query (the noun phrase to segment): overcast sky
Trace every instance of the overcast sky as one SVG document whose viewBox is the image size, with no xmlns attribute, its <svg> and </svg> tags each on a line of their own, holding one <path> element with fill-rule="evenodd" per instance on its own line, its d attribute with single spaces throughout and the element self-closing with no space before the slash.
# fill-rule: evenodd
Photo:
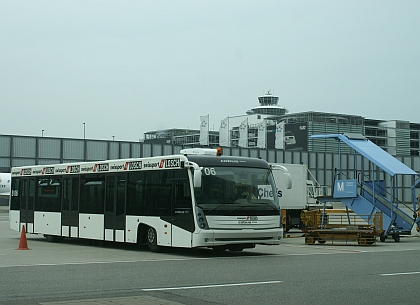
<svg viewBox="0 0 420 305">
<path fill-rule="evenodd" d="M 57 137 L 83 138 L 83 122 L 86 127 L 86 138 L 139 141 L 147 131 L 175 128 L 199 129 L 200 116 L 209 114 L 210 129 L 219 130 L 220 121 L 228 116 L 242 115 L 249 109 L 258 105 L 258 97 L 269 90 L 280 97 L 279 104 L 287 108 L 290 113 L 313 111 L 360 115 L 370 119 L 420 121 L 420 0 L 390 1 L 320 1 L 248 1 L 174 1 L 141 0 L 131 1 L 21 1 L 0 0 L 0 134 L 31 135 Z"/>
</svg>

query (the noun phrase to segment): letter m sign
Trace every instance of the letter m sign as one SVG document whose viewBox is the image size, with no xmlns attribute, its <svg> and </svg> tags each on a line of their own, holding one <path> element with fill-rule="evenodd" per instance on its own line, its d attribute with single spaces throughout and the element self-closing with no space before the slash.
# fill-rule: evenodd
<svg viewBox="0 0 420 305">
<path fill-rule="evenodd" d="M 357 183 L 356 179 L 351 179 L 353 180 L 336 180 L 335 183 L 333 198 L 352 198 L 357 197 Z"/>
</svg>

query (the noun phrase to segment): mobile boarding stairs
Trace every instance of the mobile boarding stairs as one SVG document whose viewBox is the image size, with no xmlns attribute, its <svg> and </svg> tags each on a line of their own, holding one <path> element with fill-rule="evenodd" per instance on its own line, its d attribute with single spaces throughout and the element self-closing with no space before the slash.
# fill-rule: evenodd
<svg viewBox="0 0 420 305">
<path fill-rule="evenodd" d="M 400 241 L 400 235 L 410 235 L 414 225 L 419 225 L 420 220 L 417 207 L 416 190 L 420 185 L 419 174 L 414 171 L 360 134 L 347 134 L 314 135 L 310 138 L 336 139 L 338 143 L 338 166 L 334 179 L 332 196 L 317 199 L 323 203 L 340 200 L 345 206 L 347 210 L 350 209 L 368 222 L 373 219 L 376 212 L 382 212 L 383 228 L 380 238 L 382 242 L 390 235 L 396 242 Z M 354 150 L 354 177 L 350 179 L 344 175 L 341 166 L 341 155 L 340 146 L 343 142 Z M 400 184 L 407 184 L 408 180 L 413 183 L 411 187 L 412 207 L 397 200 L 402 197 L 398 192 Z M 346 167 L 345 172 L 350 173 L 351 169 Z M 371 162 L 365 164 L 366 159 Z"/>
</svg>

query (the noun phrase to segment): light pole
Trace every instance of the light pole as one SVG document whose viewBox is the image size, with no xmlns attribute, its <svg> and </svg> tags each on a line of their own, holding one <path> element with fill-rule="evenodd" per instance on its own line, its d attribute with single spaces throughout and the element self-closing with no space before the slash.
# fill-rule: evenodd
<svg viewBox="0 0 420 305">
<path fill-rule="evenodd" d="M 84 150 L 84 161 L 86 162 L 87 151 L 86 144 L 86 127 L 85 129 L 86 125 L 84 121 L 83 124 L 83 136 L 84 142 L 83 140 Z"/>
</svg>

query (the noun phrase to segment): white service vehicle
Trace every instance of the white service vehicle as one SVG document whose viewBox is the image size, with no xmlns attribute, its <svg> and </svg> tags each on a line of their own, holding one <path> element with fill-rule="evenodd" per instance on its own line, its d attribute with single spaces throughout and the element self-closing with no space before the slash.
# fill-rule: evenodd
<svg viewBox="0 0 420 305">
<path fill-rule="evenodd" d="M 317 200 L 317 197 L 325 195 L 325 187 L 321 187 L 315 179 L 310 173 L 306 165 L 304 164 L 271 164 L 277 189 L 277 195 L 279 198 L 282 211 L 282 221 L 284 229 L 286 232 L 293 228 L 305 229 L 300 217 L 302 210 L 306 210 L 312 208 L 322 208 L 325 206 Z M 292 187 L 289 188 L 284 179 L 282 170 L 276 170 L 275 165 L 286 167 L 290 174 L 292 182 Z"/>
<path fill-rule="evenodd" d="M 9 173 L 0 173 L 0 197 L 9 198 L 10 194 L 11 184 L 11 174 Z"/>
</svg>

